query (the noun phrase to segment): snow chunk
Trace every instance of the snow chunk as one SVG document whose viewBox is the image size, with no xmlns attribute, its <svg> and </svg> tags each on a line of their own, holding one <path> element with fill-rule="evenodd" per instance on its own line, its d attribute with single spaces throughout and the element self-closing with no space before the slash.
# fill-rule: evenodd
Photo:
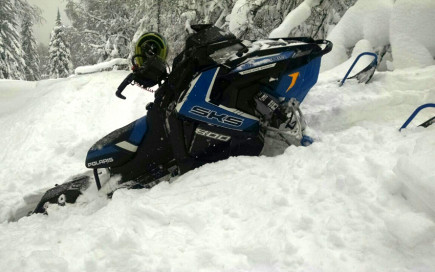
<svg viewBox="0 0 435 272">
<path fill-rule="evenodd" d="M 423 214 L 410 213 L 406 213 L 397 217 L 388 219 L 386 221 L 386 225 L 389 232 L 398 240 L 400 244 L 410 248 L 413 248 L 419 245 L 430 243 L 435 240 L 435 226 L 434 222 L 429 219 Z"/>
<path fill-rule="evenodd" d="M 428 213 L 435 217 L 435 200 L 433 196 L 435 195 L 435 173 L 433 170 L 433 163 L 435 160 L 435 154 L 432 152 L 435 147 L 435 137 L 430 138 L 421 138 L 416 141 L 415 148 L 411 154 L 403 154 L 398 161 L 394 169 L 396 175 L 398 180 L 402 186 L 402 195 L 413 204 L 415 208 Z M 422 128 L 417 128 L 414 130 L 422 130 Z"/>
</svg>

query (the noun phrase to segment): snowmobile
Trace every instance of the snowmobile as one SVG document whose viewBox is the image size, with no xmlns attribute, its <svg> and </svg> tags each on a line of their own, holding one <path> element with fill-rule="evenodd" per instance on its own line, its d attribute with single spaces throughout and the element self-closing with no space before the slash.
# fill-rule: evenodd
<svg viewBox="0 0 435 272">
<path fill-rule="evenodd" d="M 151 32 L 143 35 L 137 43 L 135 54 L 132 58 L 133 70 L 121 84 L 115 94 L 120 98 L 127 99 L 121 92 L 130 84 L 137 84 L 147 89 L 158 84 L 154 101 L 146 106 L 147 115 L 107 135 L 92 146 L 87 154 L 85 165 L 93 171 L 72 178 L 66 182 L 46 191 L 32 213 L 44 213 L 51 202 L 60 205 L 73 202 L 94 182 L 98 189 L 110 196 L 118 188 L 149 188 L 163 180 L 167 180 L 208 163 L 223 160 L 233 156 L 259 156 L 267 139 L 277 139 L 289 145 L 306 146 L 313 140 L 304 134 L 306 124 L 299 106 L 317 80 L 322 56 L 332 50 L 332 42 L 325 40 L 315 40 L 305 37 L 259 40 L 242 40 L 212 25 L 192 25 L 194 33 L 187 37 L 184 50 L 174 59 L 171 72 L 165 61 L 168 53 L 166 41 L 160 34 Z"/>
</svg>

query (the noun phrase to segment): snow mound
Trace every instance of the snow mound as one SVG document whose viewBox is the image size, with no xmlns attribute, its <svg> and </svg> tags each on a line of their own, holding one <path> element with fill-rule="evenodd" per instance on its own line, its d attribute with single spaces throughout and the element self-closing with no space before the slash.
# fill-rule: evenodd
<svg viewBox="0 0 435 272">
<path fill-rule="evenodd" d="M 51 206 L 47 215 L 35 215 L 8 223 L 7 218 L 21 199 L 39 188 L 48 187 L 84 170 L 83 162 L 88 148 L 99 138 L 145 114 L 144 105 L 153 99 L 152 95 L 131 86 L 126 89 L 127 101 L 118 100 L 113 93 L 127 71 L 113 71 L 33 83 L 0 81 L 0 101 L 14 104 L 0 114 L 0 126 L 6 128 L 0 135 L 0 179 L 3 189 L 0 194 L 0 249 L 0 271 L 7 271 L 233 271 L 431 271 L 435 265 L 435 237 L 433 205 L 433 157 L 435 125 L 423 130 L 414 126 L 434 114 L 427 110 L 401 134 L 397 129 L 418 105 L 435 100 L 435 66 L 414 70 L 407 69 L 375 74 L 372 83 L 364 85 L 349 81 L 340 89 L 332 73 L 320 73 L 319 81 L 302 104 L 302 110 L 308 120 L 310 134 L 317 141 L 310 147 L 289 147 L 280 155 L 273 157 L 236 157 L 210 164 L 189 172 L 170 183 L 164 182 L 148 190 L 118 190 L 111 200 L 100 194 L 81 196 L 76 204 L 63 207 Z M 369 43 L 362 42 L 359 46 L 364 47 Z"/>
<path fill-rule="evenodd" d="M 332 30 L 326 39 L 333 41 L 334 46 L 332 51 L 323 58 L 322 71 L 330 70 L 348 59 L 347 50 L 351 49 L 362 39 L 369 41 L 372 46 L 371 51 L 375 48 L 383 47 L 389 43 L 389 26 L 390 17 L 393 4 L 393 0 L 359 0 L 355 5 L 349 8 L 337 25 Z"/>
<path fill-rule="evenodd" d="M 398 161 L 394 170 L 397 176 L 397 180 L 400 184 L 402 194 L 417 207 L 421 210 L 435 216 L 435 200 L 433 196 L 435 195 L 435 173 L 433 170 L 433 163 L 435 160 L 435 155 L 431 149 L 426 147 L 435 146 L 435 137 L 429 138 L 421 137 L 417 142 L 414 150 L 409 154 L 402 156 Z M 422 128 L 418 128 L 418 130 L 422 130 Z"/>
<path fill-rule="evenodd" d="M 417 5 L 415 1 L 409 0 L 359 0 L 353 7 L 349 8 L 337 25 L 332 30 L 326 39 L 333 41 L 334 47 L 330 54 L 325 56 L 321 69 L 325 71 L 333 68 L 344 62 L 348 59 L 348 52 L 353 50 L 354 46 L 361 40 L 368 40 L 373 47 L 368 51 L 375 51 L 383 54 L 388 50 L 387 46 L 390 45 L 394 63 L 393 64 L 394 68 L 401 69 L 409 67 L 426 67 L 434 64 L 435 50 L 435 38 L 432 27 L 435 23 L 435 1 L 429 0 L 418 1 Z"/>
<path fill-rule="evenodd" d="M 423 214 L 410 213 L 406 213 L 386 220 L 386 225 L 391 234 L 396 238 L 399 244 L 407 248 L 413 248 L 418 245 L 425 244 L 431 245 L 435 239 L 435 225 L 433 221 Z"/>
<path fill-rule="evenodd" d="M 418 67 L 426 67 L 434 64 L 435 50 L 435 37 L 433 27 L 435 24 L 435 1 L 429 0 L 422 0 L 417 2 L 410 0 L 400 0 L 396 2 L 392 11 L 391 22 L 390 37 L 395 68 Z"/>
<path fill-rule="evenodd" d="M 319 0 L 306 0 L 288 14 L 280 25 L 270 33 L 269 38 L 283 38 L 288 37 L 292 29 L 298 26 L 306 20 L 308 19 L 311 14 L 311 9 L 315 6 L 319 4 Z"/>
</svg>

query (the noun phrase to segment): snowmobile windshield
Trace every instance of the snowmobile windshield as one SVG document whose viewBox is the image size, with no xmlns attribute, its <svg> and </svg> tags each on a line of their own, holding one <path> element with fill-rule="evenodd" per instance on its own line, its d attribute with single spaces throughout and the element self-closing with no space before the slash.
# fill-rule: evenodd
<svg viewBox="0 0 435 272">
<path fill-rule="evenodd" d="M 212 54 L 210 56 L 214 61 L 218 63 L 222 63 L 231 58 L 236 56 L 237 52 L 246 47 L 241 44 L 242 43 L 237 43 L 217 50 Z"/>
<path fill-rule="evenodd" d="M 210 25 L 206 25 L 201 28 L 197 28 L 199 30 L 197 33 L 193 34 L 187 38 L 186 43 L 186 49 L 193 47 L 197 47 L 225 41 L 234 40 L 238 39 L 232 34 L 228 32 L 224 31 L 217 27 Z M 196 26 L 192 26 L 192 28 L 196 28 Z"/>
</svg>

